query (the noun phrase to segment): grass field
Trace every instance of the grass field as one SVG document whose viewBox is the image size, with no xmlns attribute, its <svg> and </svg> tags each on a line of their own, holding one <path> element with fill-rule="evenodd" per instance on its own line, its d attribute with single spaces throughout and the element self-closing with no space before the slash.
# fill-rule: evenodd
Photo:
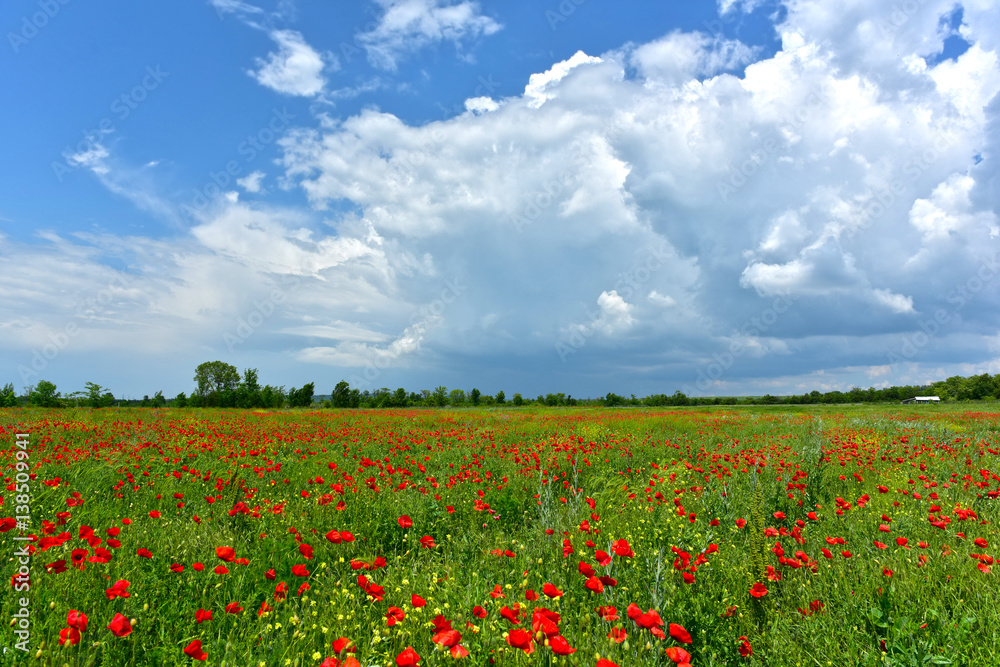
<svg viewBox="0 0 1000 667">
<path fill-rule="evenodd" d="M 1000 665 L 1000 599 L 993 564 L 1000 485 L 1000 415 L 926 406 L 876 408 L 645 410 L 454 410 L 255 412 L 140 410 L 0 410 L 4 458 L 0 543 L 4 564 L 2 664 L 93 665 L 610 665 Z"/>
</svg>

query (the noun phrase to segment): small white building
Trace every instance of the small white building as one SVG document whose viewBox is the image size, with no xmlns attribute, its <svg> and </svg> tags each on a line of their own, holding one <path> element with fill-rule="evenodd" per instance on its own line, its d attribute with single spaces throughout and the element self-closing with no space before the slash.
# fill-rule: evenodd
<svg viewBox="0 0 1000 667">
<path fill-rule="evenodd" d="M 903 400 L 902 403 L 905 404 L 917 403 L 924 404 L 935 404 L 940 402 L 940 398 L 937 396 L 919 396 L 912 398 Z"/>
</svg>

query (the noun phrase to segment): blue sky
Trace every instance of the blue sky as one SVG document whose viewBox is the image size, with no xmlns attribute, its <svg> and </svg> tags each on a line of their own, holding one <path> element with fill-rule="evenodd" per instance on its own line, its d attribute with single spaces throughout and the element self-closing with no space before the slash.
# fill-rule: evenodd
<svg viewBox="0 0 1000 667">
<path fill-rule="evenodd" d="M 215 358 L 260 371 L 261 381 L 295 387 L 312 380 L 323 394 L 342 378 L 361 388 L 453 388 L 595 396 L 607 393 L 772 394 L 926 382 L 958 374 L 1000 372 L 997 158 L 1000 18 L 995 3 L 723 0 L 716 2 L 474 2 L 470 0 L 385 0 L 357 3 L 219 0 L 161 5 L 94 6 L 72 0 L 17 1 L 0 8 L 0 78 L 9 100 L 0 109 L 7 159 L 0 163 L 0 350 L 5 378 L 19 388 L 47 378 L 68 393 L 93 380 L 124 396 L 191 391 L 194 366 Z"/>
</svg>

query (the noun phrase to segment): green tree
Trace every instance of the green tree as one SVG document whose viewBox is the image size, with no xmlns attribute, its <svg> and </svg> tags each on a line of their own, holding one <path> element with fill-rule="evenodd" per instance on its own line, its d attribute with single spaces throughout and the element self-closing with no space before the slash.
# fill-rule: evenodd
<svg viewBox="0 0 1000 667">
<path fill-rule="evenodd" d="M 213 361 L 200 364 L 196 369 L 194 379 L 197 384 L 197 394 L 202 397 L 207 405 L 214 406 L 227 406 L 232 404 L 235 392 L 240 382 L 240 376 L 238 370 L 233 366 L 221 361 Z"/>
<path fill-rule="evenodd" d="M 439 386 L 434 389 L 432 396 L 432 404 L 438 407 L 443 407 L 447 405 L 448 401 L 448 389 L 444 386 Z"/>
<path fill-rule="evenodd" d="M 243 376 L 243 380 L 236 391 L 236 406 L 242 408 L 256 408 L 263 407 L 262 403 L 261 390 L 258 380 L 258 373 L 257 369 L 246 369 Z"/>
<path fill-rule="evenodd" d="M 51 382 L 42 379 L 29 393 L 29 401 L 31 405 L 41 407 L 58 407 L 61 405 L 60 400 L 60 392 L 57 391 L 56 385 Z"/>
<path fill-rule="evenodd" d="M 185 408 L 188 404 L 188 399 L 185 392 L 181 392 L 174 398 L 174 406 L 180 408 Z"/>
<path fill-rule="evenodd" d="M 451 404 L 455 406 L 459 406 L 463 405 L 466 401 L 466 395 L 464 390 L 460 389 L 454 389 L 449 394 Z"/>
<path fill-rule="evenodd" d="M 515 393 L 513 397 L 512 402 L 515 407 L 520 407 L 524 405 L 524 399 L 520 393 Z"/>
<path fill-rule="evenodd" d="M 337 383 L 331 394 L 331 400 L 335 408 L 346 408 L 351 407 L 351 392 L 349 384 L 347 381 L 342 380 Z"/>
<path fill-rule="evenodd" d="M 0 391 L 0 407 L 16 407 L 18 403 L 18 399 L 13 387 L 13 383 L 9 383 L 4 386 L 3 391 Z"/>
<path fill-rule="evenodd" d="M 499 405 L 503 405 L 506 400 L 504 392 L 501 390 L 496 393 L 495 399 L 495 403 Z"/>
<path fill-rule="evenodd" d="M 98 384 L 91 382 L 86 382 L 85 385 L 87 399 L 89 407 L 94 408 L 98 408 L 102 407 L 102 396 L 106 389 Z"/>
<path fill-rule="evenodd" d="M 314 393 L 314 383 L 309 383 L 297 390 L 290 390 L 288 397 L 290 407 L 307 407 L 311 405 Z"/>
<path fill-rule="evenodd" d="M 481 392 L 477 388 L 473 388 L 469 395 L 470 401 L 474 406 L 478 406 L 480 402 Z"/>
<path fill-rule="evenodd" d="M 409 398 L 405 389 L 401 387 L 396 389 L 395 394 L 394 392 L 392 403 L 394 407 L 407 407 L 409 403 Z"/>
<path fill-rule="evenodd" d="M 154 396 L 152 399 L 152 407 L 159 408 L 166 406 L 166 400 L 163 394 L 161 389 L 154 394 Z"/>
</svg>

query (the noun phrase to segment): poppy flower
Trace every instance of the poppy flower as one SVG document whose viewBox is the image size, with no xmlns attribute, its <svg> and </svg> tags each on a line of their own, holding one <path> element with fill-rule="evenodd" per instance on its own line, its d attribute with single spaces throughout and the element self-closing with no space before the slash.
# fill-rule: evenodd
<svg viewBox="0 0 1000 667">
<path fill-rule="evenodd" d="M 73 627 L 68 627 L 60 630 L 59 637 L 59 644 L 63 645 L 67 643 L 72 646 L 78 644 L 81 638 L 79 630 Z"/>
<path fill-rule="evenodd" d="M 555 654 L 560 655 L 569 655 L 575 652 L 578 649 L 573 648 L 563 636 L 559 635 L 555 635 L 549 639 L 549 645 Z"/>
<path fill-rule="evenodd" d="M 233 602 L 225 606 L 225 612 L 232 614 L 237 614 L 245 609 L 236 602 Z"/>
<path fill-rule="evenodd" d="M 987 540 L 981 537 L 974 539 L 975 545 L 981 548 L 987 548 L 989 545 Z"/>
<path fill-rule="evenodd" d="M 221 575 L 226 574 L 230 571 L 225 566 L 220 564 L 214 570 L 215 573 Z"/>
<path fill-rule="evenodd" d="M 205 621 L 212 620 L 212 612 L 206 610 L 200 607 L 195 614 L 196 623 L 199 624 Z"/>
<path fill-rule="evenodd" d="M 743 642 L 741 644 L 738 648 L 738 651 L 741 656 L 745 658 L 752 656 L 752 650 L 751 646 L 746 636 L 742 636 L 738 639 Z"/>
<path fill-rule="evenodd" d="M 399 517 L 397 521 L 401 528 L 406 529 L 411 528 L 413 524 L 412 520 L 408 515 L 404 515 Z"/>
<path fill-rule="evenodd" d="M 506 641 L 511 647 L 522 650 L 529 656 L 534 650 L 534 643 L 532 639 L 531 633 L 521 628 L 517 628 L 508 634 Z"/>
<path fill-rule="evenodd" d="M 742 518 L 738 518 L 735 522 L 737 528 L 742 529 L 747 524 L 746 520 Z"/>
<path fill-rule="evenodd" d="M 480 619 L 483 619 L 487 617 L 488 613 L 482 606 L 477 605 L 473 608 L 472 612 L 474 616 Z"/>
<path fill-rule="evenodd" d="M 81 632 L 85 632 L 87 628 L 88 618 L 85 613 L 75 610 L 69 610 L 67 617 L 67 625 L 71 628 L 73 628 Z"/>
<path fill-rule="evenodd" d="M 432 638 L 433 642 L 446 648 L 450 648 L 458 644 L 461 640 L 461 635 L 457 630 L 449 629 L 436 633 Z"/>
<path fill-rule="evenodd" d="M 340 637 L 332 643 L 332 647 L 335 653 L 338 655 L 345 652 L 350 653 L 354 653 L 357 649 L 353 641 L 345 637 Z"/>
<path fill-rule="evenodd" d="M 152 518 L 159 518 L 161 517 L 161 513 L 157 510 L 153 510 L 149 512 L 149 517 Z"/>
<path fill-rule="evenodd" d="M 614 553 L 623 558 L 634 557 L 634 553 L 631 548 L 627 540 L 623 539 L 619 539 L 613 543 L 613 549 Z"/>
<path fill-rule="evenodd" d="M 692 643 L 692 638 L 685 628 L 675 623 L 669 623 L 669 635 L 676 641 L 687 644 Z M 681 661 L 675 660 L 675 662 L 684 662 L 690 660 Z"/>
<path fill-rule="evenodd" d="M 420 660 L 420 657 L 417 653 L 411 646 L 407 646 L 396 658 L 396 663 L 398 667 L 410 667 L 418 664 Z"/>
<path fill-rule="evenodd" d="M 129 635 L 132 631 L 132 627 L 129 619 L 119 613 L 116 613 L 110 624 L 106 627 L 117 637 L 124 637 Z"/>
<path fill-rule="evenodd" d="M 235 560 L 235 550 L 231 547 L 216 547 L 216 554 L 218 558 L 226 562 L 231 562 Z"/>
<path fill-rule="evenodd" d="M 432 548 L 436 547 L 433 537 L 428 535 L 423 537 L 418 540 L 423 548 Z"/>
<path fill-rule="evenodd" d="M 905 537 L 897 537 L 896 541 L 896 545 L 908 548 L 908 539 Z"/>
<path fill-rule="evenodd" d="M 601 658 L 596 662 L 596 667 L 620 667 L 620 666 L 608 659 Z"/>
<path fill-rule="evenodd" d="M 308 569 L 303 564 L 298 564 L 293 566 L 291 570 L 293 575 L 301 577 L 308 577 L 310 573 Z"/>
<path fill-rule="evenodd" d="M 405 619 L 405 612 L 401 609 L 394 606 L 390 606 L 385 615 L 387 618 L 387 626 L 391 627 Z"/>
<path fill-rule="evenodd" d="M 526 589 L 525 596 L 526 600 L 531 601 L 537 601 L 539 598 L 538 593 L 532 589 Z"/>
<path fill-rule="evenodd" d="M 192 564 L 192 568 L 197 571 L 199 572 L 203 571 L 205 566 L 201 563 L 200 562 L 196 562 Z"/>
<path fill-rule="evenodd" d="M 147 549 L 143 548 L 139 548 L 137 551 L 137 555 L 141 557 L 148 558 L 152 558 L 152 553 Z"/>
<path fill-rule="evenodd" d="M 177 563 L 171 563 L 170 568 L 171 572 L 176 573 L 182 573 L 184 569 L 184 565 Z"/>
<path fill-rule="evenodd" d="M 685 649 L 678 647 L 671 647 L 666 650 L 666 654 L 670 660 L 676 663 L 690 663 L 691 659 L 691 655 Z"/>
<path fill-rule="evenodd" d="M 202 644 L 200 640 L 196 639 L 183 649 L 185 654 L 195 660 L 204 661 L 207 659 L 207 654 L 202 649 Z"/>
<path fill-rule="evenodd" d="M 299 545 L 298 549 L 300 553 L 304 558 L 309 559 L 313 559 L 313 548 L 309 545 L 304 543 Z"/>
<path fill-rule="evenodd" d="M 620 644 L 627 638 L 627 632 L 624 628 L 620 627 L 615 627 L 606 635 L 613 641 Z"/>
<path fill-rule="evenodd" d="M 593 592 L 600 594 L 604 592 L 604 584 L 596 577 L 592 576 L 586 581 L 585 587 Z"/>
<path fill-rule="evenodd" d="M 411 594 L 411 603 L 413 607 L 418 608 L 426 606 L 426 600 L 420 596 L 416 594 Z"/>
<path fill-rule="evenodd" d="M 542 588 L 542 592 L 551 599 L 560 597 L 563 595 L 563 591 L 559 590 L 557 587 L 550 583 L 545 583 Z"/>
<path fill-rule="evenodd" d="M 766 595 L 768 591 L 766 586 L 759 582 L 753 585 L 749 590 L 750 594 L 757 599 Z"/>
<path fill-rule="evenodd" d="M 500 584 L 496 584 L 494 590 L 489 594 L 495 599 L 506 598 L 506 595 L 502 591 Z"/>
<path fill-rule="evenodd" d="M 126 598 L 130 597 L 130 593 L 126 590 L 131 583 L 126 580 L 117 580 L 111 588 L 106 589 L 106 596 L 109 601 L 117 597 L 121 597 Z"/>
</svg>

